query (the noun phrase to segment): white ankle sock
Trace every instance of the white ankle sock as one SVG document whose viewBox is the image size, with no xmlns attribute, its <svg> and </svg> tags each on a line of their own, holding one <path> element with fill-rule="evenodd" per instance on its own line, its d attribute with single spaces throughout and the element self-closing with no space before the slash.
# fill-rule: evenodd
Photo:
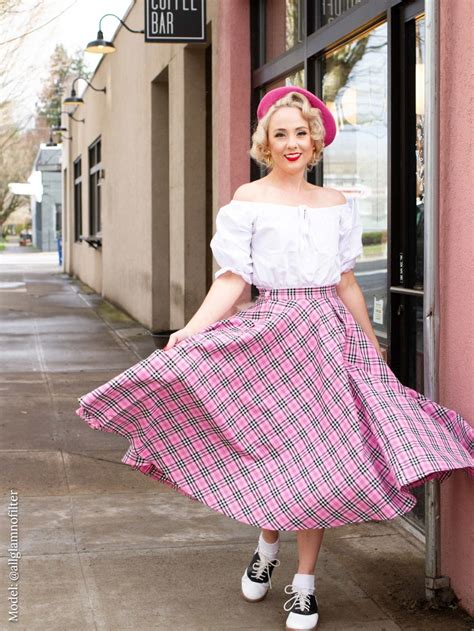
<svg viewBox="0 0 474 631">
<path fill-rule="evenodd" d="M 268 558 L 272 560 L 276 559 L 279 551 L 280 543 L 280 536 L 275 543 L 267 543 L 263 538 L 262 532 L 260 532 L 258 543 L 258 549 Z"/>
<path fill-rule="evenodd" d="M 314 592 L 315 586 L 315 578 L 314 574 L 302 574 L 296 573 L 291 584 L 295 587 L 307 590 Z"/>
</svg>

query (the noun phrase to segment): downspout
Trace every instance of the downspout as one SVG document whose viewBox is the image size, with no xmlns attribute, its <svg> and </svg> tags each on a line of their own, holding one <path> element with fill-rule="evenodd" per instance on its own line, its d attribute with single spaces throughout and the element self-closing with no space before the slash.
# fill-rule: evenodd
<svg viewBox="0 0 474 631">
<path fill-rule="evenodd" d="M 440 17 L 439 0 L 425 0 L 425 22 L 426 44 L 425 79 L 425 179 L 424 234 L 425 251 L 424 260 L 424 323 L 423 327 L 424 347 L 424 385 L 425 394 L 428 398 L 436 401 L 438 396 L 439 284 L 438 222 L 439 222 L 439 110 L 440 91 L 439 70 L 439 23 Z M 442 590 L 450 587 L 450 578 L 441 576 L 440 549 L 440 481 L 434 480 L 425 484 L 425 531 L 426 537 L 425 560 L 425 596 L 430 601 L 436 600 L 440 595 Z"/>
</svg>

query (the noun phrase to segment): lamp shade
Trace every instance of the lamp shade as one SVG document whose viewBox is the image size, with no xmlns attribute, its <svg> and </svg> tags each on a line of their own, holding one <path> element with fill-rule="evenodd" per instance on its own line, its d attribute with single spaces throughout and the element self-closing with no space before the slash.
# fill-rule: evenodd
<svg viewBox="0 0 474 631">
<path fill-rule="evenodd" d="M 89 42 L 85 50 L 87 52 L 101 54 L 107 54 L 115 52 L 115 47 L 112 42 L 108 41 L 104 39 L 103 33 L 100 29 L 97 34 L 97 39 Z"/>
<path fill-rule="evenodd" d="M 81 97 L 73 96 L 71 94 L 71 96 L 64 99 L 63 101 L 63 105 L 68 106 L 73 106 L 85 104 L 82 98 Z"/>
</svg>

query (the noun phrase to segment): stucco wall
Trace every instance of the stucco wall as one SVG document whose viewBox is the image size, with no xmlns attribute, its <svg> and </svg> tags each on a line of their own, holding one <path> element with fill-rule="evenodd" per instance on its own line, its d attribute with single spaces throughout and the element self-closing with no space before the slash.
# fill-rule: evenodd
<svg viewBox="0 0 474 631">
<path fill-rule="evenodd" d="M 190 229 L 195 221 L 193 208 L 206 213 L 196 183 L 205 191 L 205 175 L 196 159 L 198 143 L 202 143 L 190 121 L 185 135 L 183 115 L 178 119 L 175 114 L 183 109 L 192 110 L 189 94 L 196 85 L 204 92 L 202 75 L 192 70 L 196 67 L 194 56 L 203 57 L 205 44 L 146 44 L 142 35 L 133 34 L 122 28 L 113 40 L 117 51 L 103 58 L 92 80 L 94 86 L 107 88 L 106 94 L 87 89 L 84 94 L 85 104 L 76 109 L 75 116 L 85 117 L 85 124 L 70 122 L 73 141 L 68 145 L 64 165 L 68 170 L 68 192 L 63 198 L 69 200 L 67 234 L 66 271 L 75 275 L 149 328 L 170 325 L 173 329 L 183 325 L 185 319 L 189 319 L 205 296 L 205 270 L 204 241 L 197 231 Z M 171 320 L 168 324 L 163 313 L 155 317 L 157 309 L 153 291 L 159 286 L 166 292 L 166 286 L 157 282 L 154 275 L 161 262 L 155 251 L 157 239 L 152 200 L 153 182 L 152 162 L 153 83 L 167 66 L 170 91 L 170 133 L 168 150 L 163 152 L 162 160 L 170 163 L 170 217 L 176 221 L 170 223 L 170 245 L 161 255 L 171 259 Z M 88 147 L 100 134 L 102 141 L 102 167 L 106 173 L 101 190 L 102 206 L 102 249 L 95 250 L 86 243 L 73 243 L 73 161 L 82 154 L 83 235 L 88 235 Z M 138 0 L 123 19 L 132 29 L 143 29 L 144 0 Z M 216 2 L 207 3 L 207 23 L 215 22 Z M 179 217 L 189 223 L 178 232 Z M 203 255 L 198 257 L 195 250 L 197 238 Z M 189 164 L 179 166 L 184 159 L 189 160 Z M 169 274 L 168 263 L 162 267 Z M 184 57 L 185 47 L 190 53 Z"/>
<path fill-rule="evenodd" d="M 469 423 L 474 424 L 474 259 L 473 255 L 474 219 L 472 196 L 472 178 L 474 163 L 472 146 L 474 135 L 472 100 L 474 92 L 472 34 L 474 30 L 474 3 L 470 0 L 457 0 L 453 2 L 440 2 L 441 11 L 440 34 L 441 38 L 440 79 L 441 83 L 440 114 L 440 317 L 439 397 L 440 402 L 460 412 Z M 442 526 L 442 573 L 451 577 L 451 584 L 464 609 L 474 615 L 474 485 L 464 472 L 457 472 L 441 486 Z"/>
</svg>

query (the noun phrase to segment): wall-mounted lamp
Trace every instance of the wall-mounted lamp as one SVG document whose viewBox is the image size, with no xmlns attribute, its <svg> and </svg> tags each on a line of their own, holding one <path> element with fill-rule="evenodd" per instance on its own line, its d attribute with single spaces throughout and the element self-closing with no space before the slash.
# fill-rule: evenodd
<svg viewBox="0 0 474 631">
<path fill-rule="evenodd" d="M 49 140 L 46 144 L 46 147 L 56 147 L 57 145 L 57 144 L 53 139 L 53 135 L 51 131 L 49 138 Z"/>
<path fill-rule="evenodd" d="M 101 29 L 101 25 L 102 21 L 105 17 L 112 16 L 118 19 L 123 26 L 130 32 L 135 33 L 139 33 L 143 34 L 145 30 L 136 30 L 132 29 L 125 24 L 117 15 L 113 14 L 106 14 L 99 20 L 99 28 L 96 40 L 89 42 L 85 50 L 87 52 L 101 54 L 107 54 L 115 52 L 115 47 L 113 43 L 104 39 L 103 33 Z"/>
<path fill-rule="evenodd" d="M 106 93 L 106 88 L 99 89 L 94 87 L 88 80 L 82 77 L 77 77 L 73 82 L 70 96 L 63 100 L 63 105 L 75 105 L 73 106 L 84 104 L 83 98 L 77 96 L 75 89 L 75 85 L 77 81 L 81 79 L 85 81 L 94 91 Z"/>
<path fill-rule="evenodd" d="M 77 122 L 81 123 L 85 123 L 85 119 L 81 119 L 75 118 L 72 114 L 72 113 L 65 111 L 60 111 L 59 114 L 58 120 L 58 124 L 56 125 L 51 126 L 51 130 L 54 132 L 65 132 L 69 130 L 65 127 L 61 125 L 61 114 L 67 114 L 69 118 Z"/>
<path fill-rule="evenodd" d="M 69 118 L 76 122 L 83 123 L 85 123 L 85 119 L 84 118 L 82 119 L 75 118 L 73 114 L 71 112 L 65 111 L 61 111 L 60 110 L 59 115 L 63 114 L 67 114 Z"/>
<path fill-rule="evenodd" d="M 63 131 L 67 131 L 67 129 L 59 127 L 60 126 L 53 126 L 52 125 L 51 130 L 50 141 L 52 138 L 53 134 L 61 134 L 61 139 L 60 141 L 61 143 L 63 138 L 67 140 L 72 140 L 72 136 L 65 136 Z"/>
</svg>

